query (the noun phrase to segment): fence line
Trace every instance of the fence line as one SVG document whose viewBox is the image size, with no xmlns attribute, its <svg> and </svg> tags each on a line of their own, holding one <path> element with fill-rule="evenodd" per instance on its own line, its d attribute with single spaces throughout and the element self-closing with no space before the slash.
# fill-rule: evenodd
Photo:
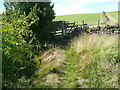
<svg viewBox="0 0 120 90">
<path fill-rule="evenodd" d="M 50 34 L 53 34 L 58 35 L 56 34 L 61 35 L 63 36 L 63 37 L 68 35 L 71 34 L 78 35 L 76 34 L 90 33 L 99 33 L 97 34 L 102 33 L 109 33 L 107 34 L 115 33 L 116 30 L 116 33 L 120 34 L 120 24 L 113 25 L 109 25 L 103 26 L 101 28 L 100 23 L 100 19 L 98 19 L 98 25 L 95 27 L 90 28 L 87 24 L 86 25 L 84 21 L 82 21 L 82 25 L 77 25 L 79 24 L 74 21 L 72 24 L 71 22 L 67 21 L 63 20 L 65 21 L 55 21 L 53 22 L 55 27 L 54 30 L 55 31 Z"/>
</svg>

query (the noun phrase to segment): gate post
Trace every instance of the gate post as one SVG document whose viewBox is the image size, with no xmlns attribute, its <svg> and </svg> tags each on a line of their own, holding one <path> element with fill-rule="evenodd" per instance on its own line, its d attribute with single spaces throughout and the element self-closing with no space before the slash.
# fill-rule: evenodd
<svg viewBox="0 0 120 90">
<path fill-rule="evenodd" d="M 84 28 L 85 30 L 84 25 L 84 19 L 82 22 L 82 27 L 83 25 L 82 30 L 83 34 L 85 32 Z"/>
<path fill-rule="evenodd" d="M 99 31 L 100 29 L 100 19 L 98 19 L 98 27 L 97 25 Z"/>
<path fill-rule="evenodd" d="M 64 27 L 65 21 L 63 21 L 62 24 L 62 37 L 64 37 L 65 33 L 65 29 L 64 31 L 65 28 Z"/>
</svg>

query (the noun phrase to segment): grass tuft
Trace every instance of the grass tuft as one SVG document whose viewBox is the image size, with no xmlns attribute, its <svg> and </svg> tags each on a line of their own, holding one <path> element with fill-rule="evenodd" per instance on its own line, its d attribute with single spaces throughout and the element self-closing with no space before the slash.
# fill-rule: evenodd
<svg viewBox="0 0 120 90">
<path fill-rule="evenodd" d="M 52 49 L 46 52 L 42 55 L 42 58 L 41 57 L 36 60 L 37 61 L 41 60 L 42 59 L 42 61 L 38 70 L 36 73 L 36 77 L 33 81 L 33 85 L 38 88 L 63 88 L 118 88 L 118 64 L 120 56 L 119 58 L 118 54 L 118 35 L 105 35 L 107 34 L 102 35 L 98 35 L 92 34 L 94 35 L 85 35 L 74 38 L 71 42 L 69 47 L 68 48 L 64 50 L 58 49 Z"/>
</svg>

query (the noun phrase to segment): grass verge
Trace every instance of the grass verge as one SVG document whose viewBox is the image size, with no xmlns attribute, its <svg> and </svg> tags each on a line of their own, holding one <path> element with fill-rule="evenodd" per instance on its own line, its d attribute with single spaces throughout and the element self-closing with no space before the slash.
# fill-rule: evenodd
<svg viewBox="0 0 120 90">
<path fill-rule="evenodd" d="M 54 87 L 61 88 L 118 88 L 118 64 L 120 56 L 119 58 L 118 54 L 118 35 L 98 35 L 92 34 L 94 35 L 85 35 L 77 37 L 72 40 L 70 44 L 70 47 L 65 50 L 58 49 L 54 49 L 50 50 L 43 54 L 42 58 L 42 62 L 37 72 L 36 73 L 37 78 L 36 78 L 33 80 L 34 84 L 34 86 L 38 88 L 43 87 L 47 87 L 56 88 Z"/>
</svg>

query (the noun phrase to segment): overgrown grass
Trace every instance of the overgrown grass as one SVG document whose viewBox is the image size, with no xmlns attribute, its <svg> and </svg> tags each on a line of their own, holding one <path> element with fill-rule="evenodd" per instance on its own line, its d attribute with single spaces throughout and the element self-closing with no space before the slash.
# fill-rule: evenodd
<svg viewBox="0 0 120 90">
<path fill-rule="evenodd" d="M 33 87 L 33 85 L 37 88 L 44 88 L 55 87 L 59 87 L 60 82 L 59 78 L 60 80 L 60 75 L 62 75 L 64 65 L 63 67 L 63 65 L 65 58 L 65 56 L 64 51 L 56 48 L 52 49 L 51 49 L 44 53 L 40 59 L 39 58 L 39 57 L 35 59 L 36 63 L 39 63 L 38 66 L 37 65 L 38 69 L 38 70 L 35 75 L 35 78 L 33 78 L 33 82 L 31 87 Z M 42 62 L 41 63 L 40 63 L 38 62 Z M 41 60 L 42 58 L 42 61 Z"/>
<path fill-rule="evenodd" d="M 70 47 L 65 50 L 57 49 L 50 50 L 42 55 L 42 62 L 39 67 L 38 71 L 36 72 L 36 76 L 33 80 L 33 87 L 41 88 L 42 87 L 49 87 L 55 88 L 53 87 L 62 88 L 107 88 L 118 88 L 118 62 L 120 57 L 118 57 L 118 35 L 96 35 L 92 34 L 94 35 L 85 35 L 77 37 L 72 40 L 70 44 Z"/>
<path fill-rule="evenodd" d="M 78 37 L 80 38 L 75 38 L 72 42 L 70 46 L 72 47 L 66 52 L 67 54 L 66 58 L 68 62 L 66 70 L 65 81 L 66 82 L 65 87 L 81 87 L 98 88 L 118 88 L 118 59 L 119 61 L 118 52 L 118 36 L 116 35 L 101 35 L 103 36 L 97 35 L 86 35 L 82 36 Z"/>
</svg>

